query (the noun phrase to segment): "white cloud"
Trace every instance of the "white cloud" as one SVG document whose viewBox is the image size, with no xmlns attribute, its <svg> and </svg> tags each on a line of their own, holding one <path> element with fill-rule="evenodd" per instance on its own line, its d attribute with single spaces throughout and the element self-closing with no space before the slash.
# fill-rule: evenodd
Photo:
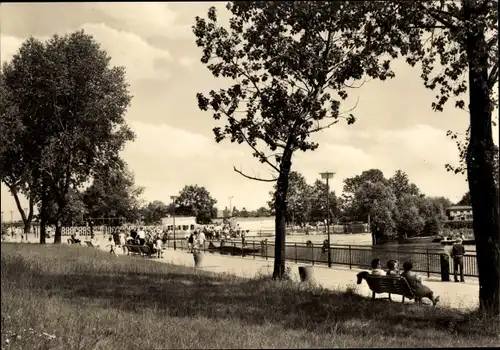
<svg viewBox="0 0 500 350">
<path fill-rule="evenodd" d="M 166 79 L 169 77 L 168 68 L 169 63 L 173 61 L 169 52 L 155 47 L 149 44 L 137 34 L 129 32 L 120 31 L 112 28 L 102 23 L 98 24 L 87 23 L 76 29 L 82 29 L 87 33 L 93 36 L 100 43 L 102 48 L 110 55 L 112 65 L 126 66 L 127 76 L 127 80 L 132 83 L 134 80 L 143 79 Z M 13 54 L 17 52 L 24 39 L 3 35 L 0 37 L 1 43 L 1 56 L 2 62 L 11 58 Z M 159 69 L 155 62 L 163 62 L 164 69 Z M 37 37 L 43 41 L 48 39 L 47 37 Z M 72 32 L 72 29 L 68 29 L 65 33 L 58 33 L 63 34 Z"/>
<path fill-rule="evenodd" d="M 196 61 L 195 59 L 191 57 L 184 56 L 179 58 L 179 62 L 182 66 L 186 67 L 191 70 L 193 70 L 193 65 Z"/>
<path fill-rule="evenodd" d="M 94 7 L 112 18 L 124 23 L 131 30 L 144 37 L 156 35 L 178 38 L 180 37 L 185 38 L 192 36 L 190 26 L 186 25 L 179 25 L 175 22 L 177 18 L 177 13 L 170 9 L 169 5 L 165 3 L 156 3 L 158 2 L 146 3 L 143 2 L 139 3 L 93 3 Z"/>
<path fill-rule="evenodd" d="M 215 156 L 218 158 L 234 155 L 241 155 L 241 153 L 234 149 L 224 150 L 224 146 L 216 144 L 213 139 L 181 129 L 172 127 L 166 124 L 154 125 L 136 121 L 131 121 L 130 125 L 138 137 L 133 143 L 128 144 L 124 152 L 127 154 L 142 155 L 142 156 L 157 155 L 172 157 L 178 160 L 187 159 L 201 156 L 209 158 Z"/>
<path fill-rule="evenodd" d="M 86 24 L 81 27 L 86 32 L 94 36 L 95 38 L 109 54 L 112 59 L 112 63 L 115 65 L 125 66 L 127 71 L 127 79 L 131 80 L 142 79 L 164 79 L 168 77 L 163 71 L 160 75 L 153 62 L 160 60 L 170 62 L 172 58 L 169 52 L 165 50 L 159 49 L 149 44 L 137 34 L 129 32 L 120 31 L 102 24 Z"/>
</svg>

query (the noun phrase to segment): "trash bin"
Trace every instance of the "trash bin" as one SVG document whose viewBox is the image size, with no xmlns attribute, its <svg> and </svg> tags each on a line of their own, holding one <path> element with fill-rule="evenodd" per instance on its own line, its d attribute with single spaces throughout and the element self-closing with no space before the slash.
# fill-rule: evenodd
<svg viewBox="0 0 500 350">
<path fill-rule="evenodd" d="M 298 269 L 301 282 L 306 282 L 311 280 L 313 276 L 313 267 L 311 266 L 299 266 Z"/>
<path fill-rule="evenodd" d="M 450 281 L 450 258 L 448 254 L 441 254 L 440 256 L 441 276 L 441 280 L 444 281 Z"/>
</svg>

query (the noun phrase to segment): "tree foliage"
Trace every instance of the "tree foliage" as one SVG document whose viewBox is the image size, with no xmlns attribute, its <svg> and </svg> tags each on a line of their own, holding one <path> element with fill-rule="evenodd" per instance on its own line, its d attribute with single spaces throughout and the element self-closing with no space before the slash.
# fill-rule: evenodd
<svg viewBox="0 0 500 350">
<path fill-rule="evenodd" d="M 134 222 L 140 219 L 140 211 L 141 205 L 140 196 L 144 189 L 135 185 L 134 176 L 132 172 L 128 170 L 125 164 L 120 162 L 122 164 L 111 167 L 106 166 L 101 168 L 94 175 L 93 183 L 84 191 L 83 198 L 87 211 L 88 218 L 103 218 L 114 219 L 114 223 L 118 223 L 121 221 Z"/>
<path fill-rule="evenodd" d="M 471 204 L 471 202 L 470 191 L 467 191 L 462 197 L 460 201 L 456 204 L 459 205 L 464 205 L 470 206 Z"/>
<path fill-rule="evenodd" d="M 146 225 L 152 225 L 161 223 L 161 219 L 165 217 L 170 214 L 170 209 L 168 205 L 161 201 L 156 200 L 151 202 L 146 205 L 141 209 L 141 213 L 142 219 Z"/>
<path fill-rule="evenodd" d="M 77 190 L 70 188 L 66 196 L 66 200 L 67 204 L 58 217 L 58 205 L 54 199 L 48 200 L 46 210 L 47 220 L 47 224 L 56 225 L 58 220 L 60 221 L 63 226 L 82 225 L 85 221 L 85 216 L 89 214 L 83 199 L 84 198 L 83 194 Z M 41 204 L 39 201 L 38 206 L 38 212 L 41 212 Z"/>
<path fill-rule="evenodd" d="M 442 111 L 447 102 L 454 101 L 456 107 L 468 111 L 470 123 L 465 142 L 459 144 L 460 155 L 465 161 L 474 219 L 473 223 L 479 272 L 480 296 L 481 309 L 492 315 L 500 315 L 500 238 L 498 177 L 497 173 L 498 165 L 494 163 L 499 154 L 492 137 L 493 111 L 498 105 L 498 85 L 499 71 L 498 48 L 498 1 L 482 0 L 440 1 L 416 2 L 399 1 L 389 2 L 365 2 L 366 27 L 373 36 L 374 44 L 395 57 L 403 55 L 411 66 L 419 64 L 422 72 L 421 77 L 426 87 L 436 91 L 436 99 L 431 105 L 434 110 Z M 463 163 L 457 170 L 459 172 L 465 168 Z"/>
<path fill-rule="evenodd" d="M 68 194 L 71 188 L 77 189 L 93 176 L 95 169 L 119 161 L 119 154 L 126 141 L 132 140 L 134 135 L 125 123 L 124 115 L 131 99 L 125 79 L 125 71 L 123 67 L 110 67 L 110 58 L 107 54 L 93 38 L 81 31 L 62 36 L 55 35 L 44 43 L 32 37 L 26 40 L 10 62 L 3 66 L 3 77 L 18 119 L 23 127 L 22 139 L 14 139 L 20 146 L 20 151 L 16 152 L 17 162 L 26 170 L 28 181 L 31 181 L 28 197 L 38 198 L 42 199 L 42 220 L 45 212 L 43 208 L 52 199 L 57 205 L 55 242 L 61 242 L 60 222 L 68 202 Z M 18 180 L 23 179 L 22 175 L 15 172 L 10 172 Z"/>
<path fill-rule="evenodd" d="M 217 209 L 215 206 L 217 202 L 204 187 L 196 185 L 187 185 L 181 191 L 175 201 L 176 207 L 176 215 L 195 216 L 197 224 L 206 224 L 211 223 L 212 219 L 216 218 L 217 214 Z"/>
<path fill-rule="evenodd" d="M 287 193 L 287 210 L 286 219 L 287 223 L 295 223 L 300 225 L 309 221 L 310 220 L 311 204 L 311 188 L 302 174 L 296 171 L 291 171 L 289 175 L 289 183 Z M 270 210 L 274 210 L 275 206 L 275 197 L 277 189 L 277 184 L 274 184 L 273 189 L 270 193 L 271 200 L 267 202 Z"/>
<path fill-rule="evenodd" d="M 281 279 L 285 270 L 285 229 L 287 210 L 286 196 L 292 157 L 295 151 L 315 150 L 319 145 L 309 139 L 312 134 L 329 127 L 344 117 L 349 125 L 355 121 L 354 115 L 340 113 L 340 102 L 347 97 L 353 80 L 360 80 L 366 77 L 385 79 L 393 76 L 388 62 L 382 59 L 368 46 L 363 31 L 363 23 L 345 11 L 345 6 L 357 6 L 340 2 L 230 2 L 227 7 L 231 15 L 229 29 L 218 23 L 215 7 L 210 8 L 206 18 L 197 17 L 193 30 L 196 36 L 196 42 L 203 52 L 201 60 L 215 77 L 230 78 L 235 82 L 228 88 L 197 95 L 199 108 L 206 111 L 210 110 L 215 120 L 224 122 L 213 129 L 216 142 L 226 139 L 248 145 L 257 159 L 274 170 L 276 175 L 272 179 L 259 179 L 264 181 L 277 181 L 275 201 L 276 223 L 275 265 L 273 277 Z M 234 169 L 251 180 L 259 177 L 246 175 L 241 170 Z"/>
<path fill-rule="evenodd" d="M 344 180 L 344 187 L 342 213 L 343 221 L 369 221 L 371 230 L 374 235 L 373 239 L 374 243 L 383 239 L 389 239 L 401 236 L 407 236 L 436 235 L 440 233 L 446 220 L 446 210 L 452 203 L 445 197 L 426 197 L 415 184 L 411 182 L 407 174 L 398 169 L 391 178 L 387 179 L 379 169 L 371 169 L 358 175 Z"/>
<path fill-rule="evenodd" d="M 309 217 L 311 222 L 319 222 L 317 221 L 326 222 L 328 215 L 328 209 L 330 213 L 330 223 L 336 222 L 338 218 L 339 214 L 339 206 L 338 199 L 334 191 L 330 188 L 328 195 L 329 197 L 327 202 L 327 189 L 326 182 L 317 179 L 313 184 L 310 189 L 311 198 L 310 201 L 310 210 Z"/>
</svg>

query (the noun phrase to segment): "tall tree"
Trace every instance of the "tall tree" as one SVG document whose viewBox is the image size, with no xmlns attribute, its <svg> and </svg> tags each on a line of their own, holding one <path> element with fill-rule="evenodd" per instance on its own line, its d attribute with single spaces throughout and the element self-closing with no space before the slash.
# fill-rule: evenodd
<svg viewBox="0 0 500 350">
<path fill-rule="evenodd" d="M 125 121 L 124 116 L 131 99 L 125 79 L 125 71 L 123 67 L 110 67 L 110 58 L 107 54 L 93 38 L 82 31 L 78 31 L 64 36 L 55 35 L 44 43 L 31 37 L 24 42 L 18 52 L 3 69 L 6 85 L 13 97 L 22 124 L 27 130 L 29 145 L 24 146 L 22 164 L 31 170 L 32 177 L 38 185 L 34 194 L 41 199 L 42 232 L 46 213 L 45 207 L 50 199 L 57 203 L 55 243 L 61 243 L 61 221 L 67 202 L 70 188 L 78 188 L 92 177 L 95 169 L 118 160 L 120 152 L 127 141 L 132 140 L 134 136 Z"/>
<path fill-rule="evenodd" d="M 234 205 L 233 208 L 231 212 L 231 217 L 238 217 L 240 216 L 240 212 Z"/>
<path fill-rule="evenodd" d="M 156 200 L 149 203 L 141 209 L 141 215 L 143 220 L 146 225 L 158 224 L 161 223 L 161 219 L 165 217 L 169 214 L 169 209 L 167 205 L 161 201 Z"/>
<path fill-rule="evenodd" d="M 141 204 L 139 196 L 143 193 L 143 188 L 135 185 L 134 176 L 124 163 L 111 167 L 105 166 L 95 173 L 93 183 L 85 190 L 83 199 L 87 209 L 89 219 L 106 218 L 110 222 L 117 224 L 124 220 L 130 222 L 134 222 L 140 218 L 140 212 Z"/>
<path fill-rule="evenodd" d="M 250 214 L 246 208 L 244 206 L 240 212 L 240 217 L 246 218 L 250 216 Z"/>
<path fill-rule="evenodd" d="M 470 191 L 467 191 L 463 196 L 461 199 L 457 204 L 458 205 L 470 206 L 471 204 L 471 200 Z"/>
<path fill-rule="evenodd" d="M 34 208 L 37 201 L 35 197 L 33 189 L 35 186 L 30 168 L 26 166 L 24 159 L 27 155 L 24 148 L 29 144 L 29 134 L 23 124 L 19 114 L 19 109 L 16 103 L 15 96 L 6 83 L 2 68 L 0 72 L 0 130 L 3 130 L 0 134 L 0 174 L 0 181 L 6 185 L 15 200 L 16 206 L 21 216 L 24 226 L 24 233 L 30 233 L 31 224 L 34 214 Z M 28 209 L 26 213 L 23 207 L 19 197 L 22 193 L 28 197 Z M 32 154 L 36 149 L 31 149 Z"/>
<path fill-rule="evenodd" d="M 422 234 L 427 236 L 432 235 L 437 235 L 443 230 L 444 224 L 447 219 L 446 213 L 446 209 L 451 206 L 451 202 L 449 199 L 442 197 L 419 197 L 419 211 L 420 215 L 424 220 L 424 225 L 423 229 Z"/>
<path fill-rule="evenodd" d="M 275 198 L 275 253 L 273 278 L 282 278 L 285 271 L 285 239 L 288 185 L 293 156 L 296 151 L 315 150 L 319 145 L 309 139 L 311 135 L 336 123 L 342 115 L 339 111 L 340 101 L 346 98 L 351 83 L 364 77 L 385 79 L 393 76 L 388 62 L 376 55 L 376 50 L 368 50 L 363 21 L 345 9 L 354 4 L 339 2 L 286 2 L 236 1 L 227 4 L 231 16 L 229 29 L 218 23 L 215 7 L 210 8 L 206 19 L 197 17 L 193 30 L 196 36 L 196 42 L 203 52 L 201 60 L 215 77 L 230 78 L 235 82 L 230 88 L 209 92 L 208 96 L 197 94 L 200 110 L 211 110 L 216 121 L 223 119 L 225 123 L 214 128 L 215 141 L 219 142 L 227 138 L 232 142 L 247 144 L 259 161 L 268 165 L 276 174 L 271 180 L 243 174 L 243 170 L 233 169 L 249 179 L 278 183 Z M 350 125 L 356 120 L 351 113 L 344 117 Z"/>
<path fill-rule="evenodd" d="M 364 171 L 359 175 L 349 178 L 344 179 L 343 195 L 342 195 L 347 202 L 353 199 L 354 195 L 363 184 L 367 182 L 378 183 L 376 182 L 387 183 L 387 179 L 384 176 L 383 172 L 378 169 L 370 169 L 365 171 Z"/>
<path fill-rule="evenodd" d="M 421 209 L 421 198 L 417 196 L 403 192 L 399 196 L 395 194 L 397 212 L 395 216 L 396 226 L 397 233 L 401 236 L 412 237 L 420 235 L 424 230 L 426 222 L 425 218 L 421 214 L 420 207 Z"/>
<path fill-rule="evenodd" d="M 432 109 L 442 111 L 448 100 L 455 100 L 455 107 L 465 109 L 467 98 L 470 123 L 470 134 L 465 154 L 469 187 L 473 212 L 473 227 L 476 245 L 479 274 L 479 295 L 481 309 L 492 315 L 500 315 L 500 247 L 499 192 L 495 177 L 495 157 L 498 153 L 493 142 L 492 131 L 492 115 L 497 103 L 497 91 L 499 72 L 498 49 L 498 1 L 484 0 L 463 0 L 459 1 L 443 0 L 444 1 L 420 2 L 395 1 L 391 2 L 364 2 L 365 26 L 366 34 L 371 37 L 371 44 L 395 57 L 401 53 L 412 66 L 420 63 L 424 85 L 431 90 L 437 89 L 436 101 L 432 102 Z"/>
<path fill-rule="evenodd" d="M 264 207 L 261 207 L 257 209 L 255 215 L 256 213 L 256 217 L 267 217 L 271 215 L 270 210 Z"/>
<path fill-rule="evenodd" d="M 413 183 L 411 183 L 407 174 L 401 170 L 397 170 L 393 176 L 388 180 L 388 182 L 392 189 L 396 199 L 399 199 L 406 195 L 413 196 L 419 196 L 420 192 L 419 188 Z"/>
<path fill-rule="evenodd" d="M 77 190 L 70 188 L 66 196 L 67 196 L 66 200 L 68 204 L 67 204 L 62 212 L 58 218 L 58 208 L 57 204 L 53 199 L 46 202 L 46 220 L 47 224 L 56 225 L 58 220 L 65 226 L 71 226 L 75 224 L 84 224 L 84 217 L 88 214 L 87 209 L 83 200 L 83 194 Z M 38 211 L 41 212 L 41 204 L 39 201 L 38 206 Z"/>
<path fill-rule="evenodd" d="M 176 199 L 176 214 L 182 215 L 195 216 L 196 218 L 196 222 L 200 224 L 206 224 L 211 223 L 212 219 L 216 218 L 217 214 L 217 209 L 215 206 L 217 202 L 204 187 L 196 185 L 185 186 L 180 192 L 179 195 Z"/>
<path fill-rule="evenodd" d="M 387 184 L 388 182 L 381 170 L 377 169 L 371 169 L 364 171 L 359 175 L 349 178 L 344 179 L 344 184 L 342 196 L 342 208 L 344 219 L 348 221 L 367 220 L 367 208 L 365 208 L 358 203 L 356 199 L 356 194 L 362 186 L 369 182 L 372 183 L 378 183 Z"/>
<path fill-rule="evenodd" d="M 320 221 L 324 222 L 327 218 L 328 213 L 327 208 L 327 199 L 326 195 L 327 191 L 326 183 L 318 179 L 314 183 L 310 190 L 310 212 L 309 217 L 310 221 Z M 331 222 L 335 222 L 338 216 L 339 212 L 338 202 L 337 197 L 334 191 L 330 189 L 328 201 L 329 205 L 330 218 Z"/>
<path fill-rule="evenodd" d="M 300 173 L 292 170 L 289 175 L 289 182 L 287 192 L 287 206 L 286 223 L 295 223 L 302 224 L 308 222 L 311 209 L 311 188 L 307 183 L 305 177 Z M 276 207 L 275 198 L 277 188 L 277 184 L 274 184 L 273 189 L 270 193 L 271 199 L 268 203 L 269 208 L 272 209 Z"/>
<path fill-rule="evenodd" d="M 356 191 L 354 195 L 354 207 L 358 213 L 364 213 L 368 220 L 372 235 L 372 242 L 375 246 L 381 237 L 391 237 L 395 235 L 396 231 L 396 219 L 398 215 L 395 196 L 390 186 L 381 181 L 373 182 L 368 180 L 361 185 Z"/>
</svg>

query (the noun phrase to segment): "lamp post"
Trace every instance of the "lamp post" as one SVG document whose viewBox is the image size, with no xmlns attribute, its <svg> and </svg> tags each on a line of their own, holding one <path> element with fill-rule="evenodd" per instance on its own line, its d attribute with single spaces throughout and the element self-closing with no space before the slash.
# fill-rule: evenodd
<svg viewBox="0 0 500 350">
<path fill-rule="evenodd" d="M 28 208 L 24 208 L 25 216 L 29 215 L 28 214 Z M 28 232 L 25 233 L 26 241 L 28 241 L 28 237 L 29 229 Z"/>
<path fill-rule="evenodd" d="M 3 231 L 3 220 L 4 222 L 3 217 L 4 212 L 2 211 L 1 210 L 0 224 L 1 228 L 0 229 L 2 231 L 2 235 L 6 233 Z"/>
<path fill-rule="evenodd" d="M 171 201 L 172 199 L 173 209 L 173 225 L 174 243 L 174 250 L 176 250 L 176 233 L 175 216 L 175 201 L 177 197 L 178 196 L 170 196 Z"/>
<path fill-rule="evenodd" d="M 326 179 L 326 188 L 327 208 L 327 231 L 328 251 L 328 267 L 331 267 L 331 259 L 330 238 L 330 213 L 329 192 L 329 179 L 333 178 L 334 174 L 333 172 L 322 172 L 324 173 L 320 173 L 322 179 Z"/>
<path fill-rule="evenodd" d="M 233 217 L 232 216 L 232 202 L 233 196 L 230 196 L 228 197 L 229 201 L 229 218 Z"/>
<path fill-rule="evenodd" d="M 13 226 L 13 211 L 11 210 L 10 212 L 11 216 L 10 225 L 11 235 L 12 235 L 14 231 Z"/>
</svg>

